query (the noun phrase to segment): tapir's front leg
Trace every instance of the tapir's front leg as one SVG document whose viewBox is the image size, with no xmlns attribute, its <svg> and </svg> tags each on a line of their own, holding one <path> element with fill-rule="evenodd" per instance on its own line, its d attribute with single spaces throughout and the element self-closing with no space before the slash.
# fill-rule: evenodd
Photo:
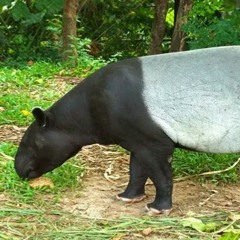
<svg viewBox="0 0 240 240">
<path fill-rule="evenodd" d="M 131 152 L 130 163 L 130 177 L 128 185 L 125 191 L 117 196 L 117 198 L 123 201 L 131 203 L 134 202 L 138 202 L 144 199 L 145 197 L 145 184 L 147 180 L 148 177 L 140 159 L 138 159 L 136 154 L 132 153 Z"/>
</svg>

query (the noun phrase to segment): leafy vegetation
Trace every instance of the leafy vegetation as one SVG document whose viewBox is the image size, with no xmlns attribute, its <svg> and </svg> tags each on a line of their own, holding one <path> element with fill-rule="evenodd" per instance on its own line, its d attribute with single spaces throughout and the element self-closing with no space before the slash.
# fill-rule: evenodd
<svg viewBox="0 0 240 240">
<path fill-rule="evenodd" d="M 187 33 L 188 37 L 188 42 L 190 49 L 196 49 L 201 48 L 221 46 L 230 45 L 240 45 L 240 9 L 235 10 L 233 4 L 227 5 L 226 7 L 226 1 L 220 0 L 214 2 L 214 4 L 207 4 L 210 2 L 207 0 L 202 1 L 200 0 L 196 0 L 190 13 L 188 17 L 188 21 L 183 30 Z"/>
<path fill-rule="evenodd" d="M 90 39 L 89 46 L 89 50 L 95 57 L 100 55 L 106 59 L 114 55 L 119 58 L 123 58 L 142 55 L 147 55 L 150 41 L 152 24 L 154 16 L 154 5 L 152 0 L 138 0 L 130 1 L 126 0 L 120 1 L 107 0 L 103 1 L 84 1 L 83 6 L 80 5 L 77 24 L 77 38 L 82 40 L 86 39 Z M 37 0 L 33 1 L 19 0 L 15 1 L 11 0 L 2 0 L 0 3 L 0 46 L 0 60 L 11 59 L 24 61 L 40 59 L 50 59 L 55 61 L 60 59 L 62 43 L 62 20 L 63 0 L 54 0 L 50 3 L 46 0 Z M 215 1 L 207 0 L 195 0 L 186 25 L 184 29 L 187 35 L 188 44 L 190 49 L 224 45 L 234 45 L 239 44 L 239 36 L 240 32 L 239 19 L 240 11 L 236 9 L 236 1 L 219 0 Z M 163 51 L 168 53 L 174 26 L 174 1 L 169 1 L 168 12 L 166 19 L 167 25 L 166 33 L 163 45 Z M 92 45 L 94 49 L 90 48 Z"/>
<path fill-rule="evenodd" d="M 55 39 L 59 39 L 61 30 L 61 17 L 59 14 L 63 7 L 63 0 L 54 0 L 49 3 L 47 0 L 35 1 L 24 1 L 20 0 L 16 1 L 8 0 L 2 0 L 0 3 L 0 12 L 1 16 L 0 19 L 1 23 L 0 28 L 0 42 L 2 46 L 0 50 L 0 56 L 4 57 L 8 56 L 16 60 L 35 60 L 36 58 L 42 57 L 54 59 L 58 59 L 59 52 L 58 54 L 60 42 Z"/>
</svg>

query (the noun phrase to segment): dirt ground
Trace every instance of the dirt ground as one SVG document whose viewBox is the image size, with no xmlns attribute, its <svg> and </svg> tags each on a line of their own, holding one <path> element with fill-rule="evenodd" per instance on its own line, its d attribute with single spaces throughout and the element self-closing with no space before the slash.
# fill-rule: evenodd
<svg viewBox="0 0 240 240">
<path fill-rule="evenodd" d="M 146 192 L 147 198 L 141 202 L 132 204 L 127 204 L 120 201 L 116 200 L 116 195 L 124 190 L 127 184 L 128 178 L 128 174 L 129 156 L 123 152 L 116 151 L 116 146 L 111 146 L 91 145 L 83 148 L 79 155 L 87 167 L 87 172 L 83 180 L 83 188 L 75 192 L 69 192 L 61 199 L 60 203 L 63 209 L 69 212 L 91 218 L 116 218 L 125 216 L 136 217 L 146 215 L 145 207 L 146 203 L 153 201 L 155 192 L 154 186 L 149 181 L 146 186 Z M 174 182 L 173 203 L 173 209 L 171 213 L 172 216 L 185 216 L 191 213 L 201 214 L 212 213 L 216 211 L 240 211 L 240 182 L 236 184 L 225 184 L 215 185 L 210 183 L 202 184 L 193 180 Z M 0 141 L 18 143 L 25 129 L 10 125 L 4 125 L 0 127 Z"/>
</svg>

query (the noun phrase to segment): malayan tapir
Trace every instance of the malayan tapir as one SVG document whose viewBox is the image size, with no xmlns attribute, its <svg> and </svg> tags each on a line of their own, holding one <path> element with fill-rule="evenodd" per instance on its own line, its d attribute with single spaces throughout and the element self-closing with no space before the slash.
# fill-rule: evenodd
<svg viewBox="0 0 240 240">
<path fill-rule="evenodd" d="M 147 209 L 154 212 L 168 214 L 172 207 L 172 197 L 173 181 L 171 169 L 171 163 L 173 152 L 176 147 L 212 153 L 235 153 L 240 152 L 240 46 L 228 46 L 149 56 L 130 59 L 107 65 L 85 79 L 45 111 L 35 107 L 32 112 L 35 120 L 26 131 L 22 139 L 15 158 L 15 169 L 19 176 L 25 179 L 35 178 L 60 166 L 68 159 L 76 154 L 83 146 L 96 143 L 103 144 L 117 144 L 130 151 L 130 177 L 127 189 L 116 197 L 127 202 L 141 201 L 145 195 L 145 183 L 149 177 L 152 181 L 156 189 L 155 201 L 147 205 Z"/>
</svg>

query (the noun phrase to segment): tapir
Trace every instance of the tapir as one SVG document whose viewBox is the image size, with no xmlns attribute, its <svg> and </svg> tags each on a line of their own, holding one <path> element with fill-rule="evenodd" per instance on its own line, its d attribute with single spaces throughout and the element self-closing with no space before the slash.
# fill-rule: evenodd
<svg viewBox="0 0 240 240">
<path fill-rule="evenodd" d="M 145 196 L 145 183 L 150 177 L 156 189 L 155 200 L 147 205 L 147 209 L 152 212 L 168 214 L 172 208 L 172 200 L 173 180 L 171 168 L 172 156 L 175 148 L 181 148 L 203 152 L 216 153 L 240 153 L 240 46 L 226 46 L 181 52 L 147 56 L 129 59 L 110 64 L 98 70 L 81 82 L 45 111 L 38 107 L 32 110 L 35 120 L 27 129 L 20 143 L 15 159 L 15 168 L 17 173 L 21 178 L 28 179 L 35 178 L 58 167 L 81 150 L 83 146 L 96 143 L 103 144 L 117 144 L 130 151 L 130 172 L 129 182 L 125 190 L 116 197 L 124 202 L 134 202 L 141 201 Z"/>
</svg>

